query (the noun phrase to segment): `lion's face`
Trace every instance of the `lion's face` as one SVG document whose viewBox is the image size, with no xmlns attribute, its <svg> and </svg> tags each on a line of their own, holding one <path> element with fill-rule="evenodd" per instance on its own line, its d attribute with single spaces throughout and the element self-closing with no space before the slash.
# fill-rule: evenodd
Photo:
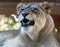
<svg viewBox="0 0 60 47">
<path fill-rule="evenodd" d="M 27 4 L 24 4 L 20 5 L 20 6 L 19 8 L 19 4 L 17 8 L 18 8 L 19 20 L 19 21 L 21 24 L 21 33 L 24 34 L 31 34 L 29 36 L 31 37 L 32 35 L 33 38 L 39 36 L 36 34 L 39 34 L 40 30 L 45 26 L 47 13 L 46 13 L 42 7 L 41 8 L 40 4 L 36 3 L 31 3 Z"/>
</svg>

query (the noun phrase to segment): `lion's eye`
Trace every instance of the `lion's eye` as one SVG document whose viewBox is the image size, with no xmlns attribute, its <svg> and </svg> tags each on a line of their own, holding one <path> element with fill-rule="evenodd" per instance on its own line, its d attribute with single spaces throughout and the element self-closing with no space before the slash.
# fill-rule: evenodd
<svg viewBox="0 0 60 47">
<path fill-rule="evenodd" d="M 39 10 L 36 8 L 34 8 L 34 10 Z"/>
<path fill-rule="evenodd" d="M 35 8 L 33 9 L 31 10 L 35 12 L 39 10 L 40 9 Z"/>
<path fill-rule="evenodd" d="M 24 9 L 21 9 L 22 12 Z"/>
<path fill-rule="evenodd" d="M 21 12 L 25 9 L 20 9 L 20 13 Z"/>
</svg>

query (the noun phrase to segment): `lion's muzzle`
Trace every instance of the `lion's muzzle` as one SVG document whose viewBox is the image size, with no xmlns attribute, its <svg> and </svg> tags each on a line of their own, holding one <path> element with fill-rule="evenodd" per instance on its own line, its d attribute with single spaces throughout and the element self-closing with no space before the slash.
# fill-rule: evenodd
<svg viewBox="0 0 60 47">
<path fill-rule="evenodd" d="M 21 26 L 25 27 L 29 26 L 33 26 L 35 23 L 33 19 L 32 21 L 25 18 L 21 21 Z"/>
</svg>

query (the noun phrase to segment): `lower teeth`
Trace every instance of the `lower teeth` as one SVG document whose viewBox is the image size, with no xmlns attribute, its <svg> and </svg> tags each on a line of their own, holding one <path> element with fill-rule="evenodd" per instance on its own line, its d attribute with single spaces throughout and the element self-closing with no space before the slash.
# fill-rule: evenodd
<svg viewBox="0 0 60 47">
<path fill-rule="evenodd" d="M 27 21 L 29 22 L 25 21 L 24 23 L 23 19 L 21 22 L 23 27 L 24 25 L 29 26 L 36 24 L 35 23 L 34 21 Z"/>
</svg>

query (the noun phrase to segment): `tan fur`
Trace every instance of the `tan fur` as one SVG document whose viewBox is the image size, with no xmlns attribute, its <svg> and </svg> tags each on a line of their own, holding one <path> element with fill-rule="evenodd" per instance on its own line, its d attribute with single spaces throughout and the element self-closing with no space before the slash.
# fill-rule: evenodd
<svg viewBox="0 0 60 47">
<path fill-rule="evenodd" d="M 23 19 L 22 13 L 25 13 L 26 12 L 26 13 L 29 12 L 29 15 L 26 16 L 27 19 L 29 19 L 29 20 L 34 20 L 35 22 L 34 26 L 23 27 L 21 26 L 20 34 L 9 42 L 9 44 L 6 45 L 5 47 L 59 47 L 58 43 L 54 37 L 53 35 L 53 30 L 54 30 L 54 23 L 53 20 L 49 13 L 51 12 L 49 10 L 50 10 L 50 8 L 49 9 L 50 5 L 48 6 L 48 4 L 46 5 L 45 6 L 48 7 L 48 9 L 43 9 L 44 6 L 41 5 L 41 3 L 30 3 L 28 4 L 28 3 L 25 3 L 25 4 L 22 3 L 22 4 L 20 3 L 20 4 L 18 4 L 18 6 L 17 6 L 17 13 L 19 16 L 18 18 L 19 18 L 19 21 L 21 21 Z M 33 10 L 34 8 L 38 8 L 39 10 L 36 13 L 31 11 L 31 10 Z M 21 9 L 26 9 L 21 12 Z M 28 8 L 28 6 L 31 6 Z M 44 4 L 43 2 L 42 4 Z M 31 7 L 31 8 L 30 8 Z M 45 11 L 46 10 L 46 11 Z M 49 12 L 49 13 L 48 12 Z"/>
</svg>

